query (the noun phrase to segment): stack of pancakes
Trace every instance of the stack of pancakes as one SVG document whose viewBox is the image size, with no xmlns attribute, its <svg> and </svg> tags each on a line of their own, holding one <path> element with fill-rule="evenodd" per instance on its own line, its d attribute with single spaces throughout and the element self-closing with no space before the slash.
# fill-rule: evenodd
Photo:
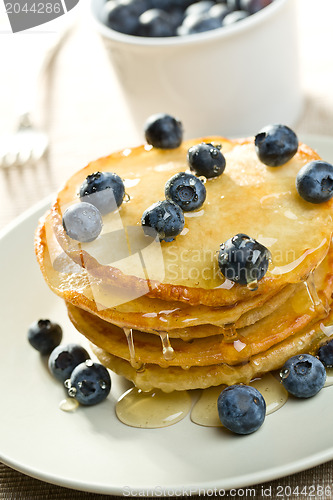
<svg viewBox="0 0 333 500">
<path fill-rule="evenodd" d="M 146 146 L 126 150 L 93 162 L 70 178 L 58 195 L 55 203 L 39 224 L 35 242 L 37 258 L 46 281 L 52 290 L 66 301 L 69 317 L 78 330 L 92 342 L 94 352 L 105 366 L 131 380 L 142 390 L 157 388 L 167 391 L 209 387 L 222 384 L 247 383 L 255 377 L 282 366 L 289 357 L 298 353 L 314 351 L 330 330 L 324 327 L 332 322 L 330 310 L 333 292 L 332 201 L 316 205 L 304 201 L 298 194 L 295 187 L 296 174 L 304 164 L 320 158 L 313 150 L 301 143 L 293 159 L 281 167 L 268 167 L 260 162 L 255 152 L 253 139 L 232 141 L 217 137 L 186 141 L 176 150 L 162 150 Z M 140 221 L 144 210 L 157 201 L 164 199 L 164 185 L 176 173 L 188 170 L 186 159 L 188 148 L 203 141 L 221 145 L 227 167 L 222 175 L 206 182 L 207 199 L 199 211 L 185 213 L 185 229 L 171 242 L 160 242 L 144 235 Z M 129 199 L 118 210 L 103 217 L 103 231 L 97 239 L 88 243 L 80 243 L 69 238 L 62 227 L 62 214 L 69 205 L 80 202 L 77 192 L 85 178 L 96 171 L 114 171 L 123 178 Z M 254 288 L 236 284 L 224 278 L 219 271 L 217 257 L 220 245 L 237 233 L 245 233 L 270 249 L 272 260 L 266 274 Z"/>
</svg>

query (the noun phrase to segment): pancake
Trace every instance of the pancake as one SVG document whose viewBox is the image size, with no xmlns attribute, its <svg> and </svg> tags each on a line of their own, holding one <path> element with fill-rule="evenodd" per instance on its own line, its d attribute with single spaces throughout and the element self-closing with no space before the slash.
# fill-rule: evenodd
<svg viewBox="0 0 333 500">
<path fill-rule="evenodd" d="M 273 295 L 285 285 L 300 281 L 324 258 L 329 248 L 332 230 L 332 200 L 316 205 L 304 201 L 298 194 L 295 187 L 296 174 L 304 164 L 320 157 L 311 149 L 302 143 L 293 159 L 279 168 L 269 168 L 258 160 L 252 139 L 233 141 L 218 137 L 186 141 L 176 150 L 161 150 L 145 146 L 125 150 L 93 162 L 72 176 L 58 195 L 52 210 L 53 229 L 60 245 L 73 260 L 106 285 L 114 286 L 118 289 L 130 290 L 136 297 L 143 296 L 170 301 L 184 302 L 191 305 L 228 306 L 260 296 Z M 186 156 L 188 148 L 202 141 L 220 143 L 226 160 L 226 171 L 219 177 L 206 181 L 207 198 L 200 211 L 185 214 L 185 229 L 173 242 L 144 246 L 140 223 L 141 216 L 145 209 L 153 203 L 164 198 L 164 185 L 171 176 L 178 172 L 187 170 Z M 114 171 L 124 178 L 130 201 L 122 204 L 119 210 L 103 217 L 104 228 L 100 236 L 93 242 L 80 244 L 68 238 L 62 226 L 62 213 L 69 205 L 78 201 L 77 193 L 86 176 L 96 171 Z M 220 244 L 238 233 L 245 233 L 256 239 L 271 251 L 272 263 L 255 291 L 224 279 L 218 271 L 217 254 Z"/>
<path fill-rule="evenodd" d="M 279 369 L 291 356 L 303 353 L 315 353 L 320 343 L 327 341 L 329 337 L 324 334 L 321 328 L 321 321 L 309 328 L 304 330 L 269 349 L 265 352 L 252 356 L 247 363 L 236 366 L 230 366 L 226 364 L 220 364 L 208 366 L 194 366 L 186 370 L 179 367 L 173 367 L 163 368 L 157 365 L 147 364 L 143 371 L 138 371 L 126 360 L 119 358 L 92 344 L 91 348 L 102 364 L 118 374 L 133 382 L 136 386 L 144 391 L 149 391 L 155 388 L 161 389 L 165 392 L 171 392 L 175 390 L 203 389 L 224 384 L 229 385 L 241 383 L 247 384 L 253 379 L 271 371 Z M 333 312 L 326 320 L 330 325 L 333 321 Z"/>
<path fill-rule="evenodd" d="M 228 307 L 213 308 L 206 306 L 193 306 L 179 302 L 169 302 L 144 296 L 127 302 L 119 289 L 104 285 L 102 281 L 92 276 L 84 269 L 72 262 L 61 250 L 48 223 L 48 216 L 41 222 L 36 233 L 36 248 L 37 258 L 46 281 L 52 290 L 66 301 L 97 315 L 103 319 L 121 327 L 133 328 L 151 333 L 156 333 L 167 330 L 170 337 L 177 337 L 188 339 L 228 333 L 232 324 L 238 329 L 249 325 L 268 315 L 292 296 L 297 285 L 288 285 L 272 296 L 257 296 Z M 121 297 L 121 303 L 116 307 L 107 307 L 113 304 L 115 299 Z"/>
<path fill-rule="evenodd" d="M 297 153 L 287 164 L 277 168 L 267 167 L 258 160 L 252 139 L 230 141 L 219 137 L 186 141 L 176 150 L 161 150 L 146 146 L 125 150 L 93 162 L 70 178 L 59 194 L 51 209 L 41 221 L 36 232 L 35 247 L 37 258 L 46 282 L 53 291 L 65 300 L 70 318 L 75 327 L 93 343 L 93 349 L 103 364 L 132 381 L 142 390 L 157 388 L 167 391 L 200 388 L 224 384 L 247 383 L 254 377 L 280 367 L 291 356 L 300 352 L 309 352 L 325 337 L 320 327 L 321 321 L 332 322 L 333 314 L 330 310 L 333 298 L 332 200 L 319 204 L 306 203 L 296 192 L 295 179 L 300 168 L 309 161 L 319 159 L 318 154 L 301 143 Z M 165 182 L 176 173 L 187 170 L 186 156 L 188 148 L 202 141 L 220 143 L 227 163 L 224 175 L 206 181 L 207 198 L 200 210 L 185 214 L 185 229 L 171 242 L 160 242 L 144 235 L 140 221 L 142 213 L 150 205 L 164 198 Z M 79 187 L 88 175 L 97 171 L 117 172 L 124 180 L 128 197 L 119 209 L 103 217 L 103 230 L 99 237 L 89 243 L 80 243 L 69 238 L 62 225 L 62 214 L 68 206 L 78 202 Z M 256 289 L 236 284 L 224 278 L 218 270 L 217 256 L 220 244 L 238 233 L 244 233 L 257 240 L 268 248 L 272 257 L 266 275 L 259 281 Z"/>
<path fill-rule="evenodd" d="M 248 361 L 251 356 L 267 351 L 271 347 L 315 322 L 320 318 L 325 318 L 328 313 L 325 307 L 315 308 L 304 285 L 300 284 L 299 288 L 294 295 L 292 300 L 288 301 L 273 313 L 255 324 L 237 331 L 237 335 L 232 342 L 227 338 L 219 335 L 196 339 L 189 343 L 179 339 L 172 339 L 173 356 L 164 357 L 161 341 L 165 335 L 160 340 L 157 336 L 137 331 L 132 332 L 133 344 L 129 346 L 123 330 L 87 312 L 68 304 L 69 317 L 76 328 L 92 342 L 110 353 L 131 362 L 133 357 L 135 364 L 157 364 L 161 366 L 205 366 L 224 363 L 231 365 L 236 365 Z M 324 304 L 328 305 L 332 300 L 331 296 L 333 291 L 333 274 L 326 272 L 332 265 L 333 254 L 329 255 L 317 270 L 315 278 L 316 289 Z"/>
</svg>

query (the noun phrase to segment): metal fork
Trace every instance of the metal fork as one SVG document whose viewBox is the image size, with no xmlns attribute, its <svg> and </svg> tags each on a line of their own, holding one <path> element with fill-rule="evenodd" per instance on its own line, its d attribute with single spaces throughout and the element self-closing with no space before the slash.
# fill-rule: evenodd
<svg viewBox="0 0 333 500">
<path fill-rule="evenodd" d="M 71 31 L 72 23 L 66 27 L 44 55 L 40 55 L 40 61 L 37 62 L 38 69 L 34 68 L 35 73 L 33 76 L 35 82 L 28 91 L 23 89 L 21 99 L 24 103 L 21 107 L 24 111 L 19 115 L 17 130 L 10 134 L 5 134 L 0 137 L 0 168 L 4 169 L 8 169 L 12 167 L 20 167 L 28 164 L 34 164 L 47 155 L 49 144 L 49 139 L 47 133 L 39 129 L 33 124 L 32 117 L 32 109 L 35 105 L 33 95 L 36 91 L 37 81 L 47 74 L 60 50 Z"/>
<path fill-rule="evenodd" d="M 47 134 L 35 128 L 31 120 L 30 113 L 24 113 L 19 118 L 19 123 L 16 133 L 4 135 L 0 138 L 0 168 L 9 168 L 15 166 L 22 166 L 28 163 L 35 163 L 44 157 L 48 151 L 49 141 Z"/>
</svg>

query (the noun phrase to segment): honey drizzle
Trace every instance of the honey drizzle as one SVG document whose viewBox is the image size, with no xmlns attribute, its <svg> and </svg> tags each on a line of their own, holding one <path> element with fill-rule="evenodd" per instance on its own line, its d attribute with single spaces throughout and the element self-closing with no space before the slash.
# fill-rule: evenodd
<svg viewBox="0 0 333 500">
<path fill-rule="evenodd" d="M 124 326 L 123 330 L 125 334 L 127 340 L 130 358 L 130 363 L 132 367 L 139 371 L 142 371 L 142 363 L 141 363 L 136 360 L 135 345 L 134 347 L 133 330 L 130 328 L 125 328 Z"/>
<path fill-rule="evenodd" d="M 189 413 L 191 406 L 191 397 L 187 391 L 175 391 L 172 393 L 166 393 L 160 390 L 156 389 L 149 392 L 145 392 L 135 387 L 124 393 L 119 399 L 116 405 L 116 414 L 119 420 L 125 424 L 133 427 L 142 428 L 160 428 L 172 425 L 183 419 Z"/>
<path fill-rule="evenodd" d="M 318 294 L 315 283 L 314 278 L 314 272 L 312 271 L 304 282 L 309 297 L 316 311 L 320 312 L 327 315 L 329 312 L 329 308 L 328 310 L 327 305 L 323 304 L 323 303 Z"/>
<path fill-rule="evenodd" d="M 233 340 L 237 339 L 238 334 L 234 323 L 224 324 L 224 335 L 226 340 Z"/>
<path fill-rule="evenodd" d="M 160 428 L 172 425 L 183 419 L 191 409 L 191 398 L 188 391 L 175 391 L 169 394 L 157 389 L 146 392 L 134 387 L 124 393 L 118 400 L 116 407 L 116 413 L 119 420 L 129 426 L 141 428 Z M 216 386 L 202 390 L 200 397 L 193 407 L 191 414 L 192 423 L 209 427 L 222 427 L 217 410 L 217 398 L 226 385 Z M 262 377 L 253 380 L 249 385 L 258 389 L 266 400 L 266 416 L 276 411 L 284 405 L 288 398 L 288 394 L 281 383 L 270 372 Z M 333 368 L 326 368 L 327 378 L 325 386 L 333 385 Z"/>
<path fill-rule="evenodd" d="M 160 332 L 160 338 L 162 343 L 163 355 L 164 359 L 167 361 L 171 361 L 175 356 L 175 352 L 171 345 L 168 333 L 166 332 Z"/>
</svg>

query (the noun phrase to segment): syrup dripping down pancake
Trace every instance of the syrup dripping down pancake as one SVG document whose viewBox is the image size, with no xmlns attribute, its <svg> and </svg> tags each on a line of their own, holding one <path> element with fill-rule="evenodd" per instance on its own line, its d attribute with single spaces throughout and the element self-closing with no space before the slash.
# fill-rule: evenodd
<svg viewBox="0 0 333 500">
<path fill-rule="evenodd" d="M 271 371 L 279 369 L 291 356 L 303 353 L 315 353 L 320 343 L 325 342 L 328 338 L 321 329 L 321 320 L 310 328 L 307 328 L 272 347 L 263 353 L 252 356 L 247 363 L 236 366 L 232 366 L 225 364 L 220 364 L 208 366 L 196 366 L 185 369 L 172 366 L 164 369 L 158 365 L 149 364 L 145 365 L 144 370 L 135 370 L 127 360 L 119 358 L 92 344 L 92 349 L 102 364 L 118 374 L 133 382 L 136 386 L 144 391 L 149 391 L 155 388 L 168 392 L 178 390 L 203 389 L 224 384 L 229 385 L 240 383 L 248 384 L 253 379 Z M 330 325 L 333 321 L 333 312 L 324 320 Z"/>
<path fill-rule="evenodd" d="M 295 334 L 306 327 L 310 328 L 313 323 L 327 316 L 327 309 L 323 307 L 315 308 L 304 286 L 301 282 L 292 300 L 288 301 L 273 313 L 255 324 L 237 331 L 237 339 L 231 342 L 222 336 L 214 336 L 196 339 L 189 343 L 179 339 L 172 339 L 171 344 L 174 351 L 172 359 L 166 360 L 163 356 L 161 342 L 157 336 L 137 331 L 133 332 L 133 350 L 135 350 L 135 362 L 153 364 L 173 366 L 205 366 L 224 363 L 235 365 L 248 361 L 251 356 L 264 352 L 276 344 Z M 131 354 L 123 330 L 79 308 L 68 304 L 69 317 L 76 328 L 82 333 L 93 343 L 116 356 L 131 362 Z M 333 283 L 333 275 L 327 271 L 332 267 L 333 254 L 330 254 L 316 271 L 315 283 L 318 294 L 326 306 L 332 301 Z"/>
<path fill-rule="evenodd" d="M 52 290 L 66 301 L 97 315 L 103 319 L 121 327 L 126 327 L 153 333 L 167 330 L 170 337 L 178 337 L 187 339 L 227 333 L 224 325 L 230 328 L 231 323 L 236 328 L 247 326 L 270 314 L 292 296 L 297 285 L 287 285 L 274 295 L 263 296 L 259 295 L 236 304 L 232 307 L 223 307 L 193 306 L 180 302 L 170 302 L 145 296 L 126 302 L 126 296 L 117 307 L 112 306 L 114 297 L 119 298 L 122 293 L 117 294 L 113 287 L 107 287 L 98 279 L 92 276 L 84 269 L 72 262 L 62 250 L 55 238 L 46 215 L 45 222 L 41 221 L 36 234 L 36 248 L 37 258 L 46 281 Z"/>
<path fill-rule="evenodd" d="M 199 139 L 185 142 L 178 149 L 165 151 L 141 146 L 132 150 L 128 149 L 93 162 L 70 178 L 59 194 L 52 210 L 53 228 L 61 246 L 75 262 L 87 269 L 91 275 L 105 284 L 132 291 L 138 295 L 170 301 L 186 302 L 191 305 L 230 306 L 238 302 L 248 300 L 258 295 L 272 295 L 287 284 L 299 282 L 323 259 L 329 248 L 332 230 L 332 201 L 316 205 L 305 202 L 298 194 L 295 187 L 296 174 L 305 163 L 320 158 L 313 150 L 301 143 L 293 160 L 278 168 L 270 168 L 260 162 L 255 153 L 253 140 L 231 141 L 218 137 L 211 137 L 203 140 L 221 144 L 226 160 L 226 171 L 219 177 L 206 182 L 207 198 L 201 210 L 186 215 L 185 230 L 172 242 L 158 244 L 161 260 L 153 252 L 145 262 L 146 268 L 141 275 L 131 259 L 119 259 L 110 251 L 119 242 L 122 252 L 128 228 L 140 228 L 141 215 L 149 205 L 164 198 L 164 183 L 175 173 L 187 170 L 186 155 L 189 147 L 203 141 Z M 97 171 L 114 171 L 125 179 L 126 190 L 130 196 L 130 203 L 123 203 L 119 210 L 104 217 L 104 229 L 100 236 L 91 243 L 77 244 L 68 238 L 62 227 L 62 213 L 68 205 L 78 201 L 77 193 L 81 184 L 87 175 Z M 251 291 L 245 287 L 224 280 L 218 271 L 217 254 L 220 244 L 238 233 L 248 234 L 269 248 L 273 262 L 264 278 L 260 281 L 257 291 Z M 165 265 L 162 277 L 160 261 Z M 124 238 L 120 238 L 119 231 L 124 231 Z M 117 233 L 117 238 L 112 238 L 112 233 Z M 135 238 L 129 246 L 135 246 Z M 114 244 L 103 245 L 108 241 Z"/>
</svg>

